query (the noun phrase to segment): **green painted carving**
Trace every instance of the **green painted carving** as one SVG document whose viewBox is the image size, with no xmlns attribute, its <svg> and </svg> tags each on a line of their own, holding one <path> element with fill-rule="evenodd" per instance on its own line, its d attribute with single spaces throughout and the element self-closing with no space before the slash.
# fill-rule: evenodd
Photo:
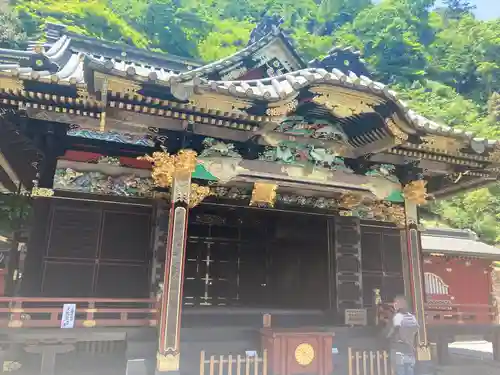
<svg viewBox="0 0 500 375">
<path fill-rule="evenodd" d="M 217 178 L 208 171 L 202 164 L 198 163 L 192 175 L 192 178 L 195 179 L 205 180 L 212 181 L 217 181 Z"/>
<path fill-rule="evenodd" d="M 383 177 L 393 182 L 398 183 L 399 183 L 399 179 L 395 175 L 395 171 L 396 169 L 394 165 L 390 164 L 376 164 L 371 167 L 369 171 L 364 174 L 367 176 L 374 176 Z"/>
<path fill-rule="evenodd" d="M 340 125 L 331 122 L 327 120 L 313 118 L 309 119 L 302 116 L 292 116 L 284 119 L 275 130 L 276 131 L 285 134 L 297 136 L 302 136 L 320 139 L 333 140 L 340 141 L 347 144 L 348 138 Z"/>
<path fill-rule="evenodd" d="M 258 156 L 260 160 L 275 162 L 280 162 L 285 164 L 300 165 L 306 166 L 308 164 L 321 167 L 325 167 L 332 170 L 341 170 L 348 173 L 353 173 L 353 171 L 345 165 L 344 158 L 337 156 L 337 154 L 325 148 L 319 148 L 312 145 L 304 145 L 300 143 L 288 141 L 285 141 L 280 143 L 277 147 L 266 147 L 265 151 Z"/>
<path fill-rule="evenodd" d="M 222 142 L 222 141 L 211 138 L 205 138 L 203 142 L 204 150 L 199 154 L 198 163 L 202 165 L 208 174 L 212 176 L 222 184 L 227 183 L 246 169 L 239 166 L 243 159 L 236 149 L 234 144 Z"/>
<path fill-rule="evenodd" d="M 393 202 L 402 202 L 402 194 L 401 196 L 402 187 L 399 180 L 395 174 L 395 166 L 390 164 L 376 164 L 371 167 L 369 171 L 365 173 L 365 176 L 373 178 L 362 186 L 370 189 L 374 195 L 376 195 L 378 199 Z"/>
<path fill-rule="evenodd" d="M 404 199 L 403 194 L 401 190 L 394 190 L 386 199 L 387 201 L 395 203 L 404 203 Z"/>
<path fill-rule="evenodd" d="M 103 156 L 97 160 L 97 164 L 105 164 L 109 165 L 120 166 L 121 164 L 120 159 L 119 157 Z"/>
<path fill-rule="evenodd" d="M 207 137 L 203 141 L 204 150 L 200 153 L 199 157 L 203 158 L 210 157 L 220 156 L 238 158 L 242 158 L 235 148 L 234 144 L 230 143 L 226 143 L 216 139 Z"/>
<path fill-rule="evenodd" d="M 67 167 L 66 169 L 57 169 L 55 173 L 53 185 L 54 189 L 65 190 L 84 193 L 95 194 L 111 195 L 127 197 L 151 197 L 155 186 L 151 178 L 145 178 L 132 175 L 110 176 L 103 173 L 94 171 L 88 172 L 79 172 Z"/>
</svg>

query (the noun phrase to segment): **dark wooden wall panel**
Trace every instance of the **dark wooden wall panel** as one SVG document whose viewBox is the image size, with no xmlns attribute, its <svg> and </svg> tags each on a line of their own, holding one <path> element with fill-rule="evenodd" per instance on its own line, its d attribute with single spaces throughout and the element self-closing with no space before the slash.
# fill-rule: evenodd
<svg viewBox="0 0 500 375">
<path fill-rule="evenodd" d="M 124 212 L 110 211 L 104 211 L 103 217 L 102 230 L 102 237 L 100 249 L 100 258 L 111 260 L 125 260 L 145 262 L 147 259 L 150 251 L 149 247 L 143 245 L 149 243 L 150 239 L 151 223 L 151 213 L 145 213 Z"/>
<path fill-rule="evenodd" d="M 34 237 L 30 242 L 28 249 L 27 262 L 30 266 L 23 281 L 23 295 L 29 296 L 72 297 L 90 297 L 95 296 L 111 298 L 126 297 L 148 297 L 150 284 L 149 270 L 152 256 L 151 241 L 152 237 L 151 208 L 84 201 L 63 201 L 55 200 L 39 200 L 45 203 L 35 205 L 35 214 Z"/>
<path fill-rule="evenodd" d="M 114 264 L 100 263 L 96 273 L 95 290 L 94 295 L 97 297 L 107 297 L 112 296 L 115 298 L 145 298 L 145 290 L 148 290 L 149 284 L 149 270 L 147 266 L 142 265 L 120 264 Z"/>
<path fill-rule="evenodd" d="M 78 297 L 85 298 L 93 296 L 94 264 L 86 264 L 70 263 L 54 261 L 47 261 L 43 263 L 44 272 L 43 270 L 42 288 L 41 292 L 44 297 Z"/>
<path fill-rule="evenodd" d="M 98 210 L 92 210 L 73 209 L 70 207 L 61 207 L 53 206 L 50 218 L 50 224 L 49 237 L 47 249 L 47 256 L 51 257 L 83 259 L 91 259 L 97 257 L 101 219 L 101 212 Z"/>
<path fill-rule="evenodd" d="M 362 269 L 364 305 L 370 307 L 373 303 L 374 289 L 380 289 L 382 299 L 385 303 L 393 300 L 395 296 L 404 294 L 404 282 L 402 270 L 402 257 L 400 229 L 380 226 L 365 225 L 361 227 Z"/>
</svg>

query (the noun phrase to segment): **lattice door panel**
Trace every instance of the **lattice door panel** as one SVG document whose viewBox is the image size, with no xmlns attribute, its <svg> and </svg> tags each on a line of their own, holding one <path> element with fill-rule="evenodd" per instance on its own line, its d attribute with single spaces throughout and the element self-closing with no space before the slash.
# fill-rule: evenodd
<svg viewBox="0 0 500 375">
<path fill-rule="evenodd" d="M 359 219 L 354 217 L 337 217 L 335 220 L 334 241 L 335 251 L 335 267 L 337 291 L 336 296 L 336 304 L 339 314 L 343 317 L 345 309 L 359 308 L 363 307 L 362 275 L 361 272 L 361 246 L 360 223 Z"/>
</svg>

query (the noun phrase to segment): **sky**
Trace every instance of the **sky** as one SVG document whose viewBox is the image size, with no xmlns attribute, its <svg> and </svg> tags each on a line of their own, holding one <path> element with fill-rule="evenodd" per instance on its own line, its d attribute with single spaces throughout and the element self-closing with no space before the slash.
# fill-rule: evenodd
<svg viewBox="0 0 500 375">
<path fill-rule="evenodd" d="M 476 7 L 475 13 L 477 18 L 484 20 L 490 20 L 500 18 L 500 0 L 469 0 L 472 5 L 473 3 Z M 377 2 L 381 0 L 373 0 Z M 439 5 L 439 0 L 437 2 Z"/>
<path fill-rule="evenodd" d="M 475 13 L 478 18 L 484 20 L 488 20 L 498 18 L 500 17 L 500 0 L 471 0 L 471 3 L 475 4 L 477 8 Z"/>
</svg>

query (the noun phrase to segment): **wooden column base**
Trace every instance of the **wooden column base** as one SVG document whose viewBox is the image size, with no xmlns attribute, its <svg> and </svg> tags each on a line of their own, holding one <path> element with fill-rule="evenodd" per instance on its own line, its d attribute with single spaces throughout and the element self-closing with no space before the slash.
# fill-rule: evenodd
<svg viewBox="0 0 500 375">
<path fill-rule="evenodd" d="M 449 343 L 447 339 L 439 338 L 436 344 L 437 358 L 437 363 L 440 365 L 446 365 L 450 363 L 450 355 L 448 345 Z"/>
<path fill-rule="evenodd" d="M 434 367 L 433 363 L 431 359 L 431 351 L 429 346 L 422 347 L 417 347 L 417 361 L 415 375 L 435 375 Z"/>
<path fill-rule="evenodd" d="M 493 356 L 494 360 L 500 362 L 500 330 L 499 332 L 498 330 L 494 332 L 492 341 L 493 345 Z"/>
<path fill-rule="evenodd" d="M 156 372 L 157 374 L 178 373 L 180 366 L 180 353 L 170 354 L 163 355 L 157 352 L 157 361 Z"/>
</svg>

